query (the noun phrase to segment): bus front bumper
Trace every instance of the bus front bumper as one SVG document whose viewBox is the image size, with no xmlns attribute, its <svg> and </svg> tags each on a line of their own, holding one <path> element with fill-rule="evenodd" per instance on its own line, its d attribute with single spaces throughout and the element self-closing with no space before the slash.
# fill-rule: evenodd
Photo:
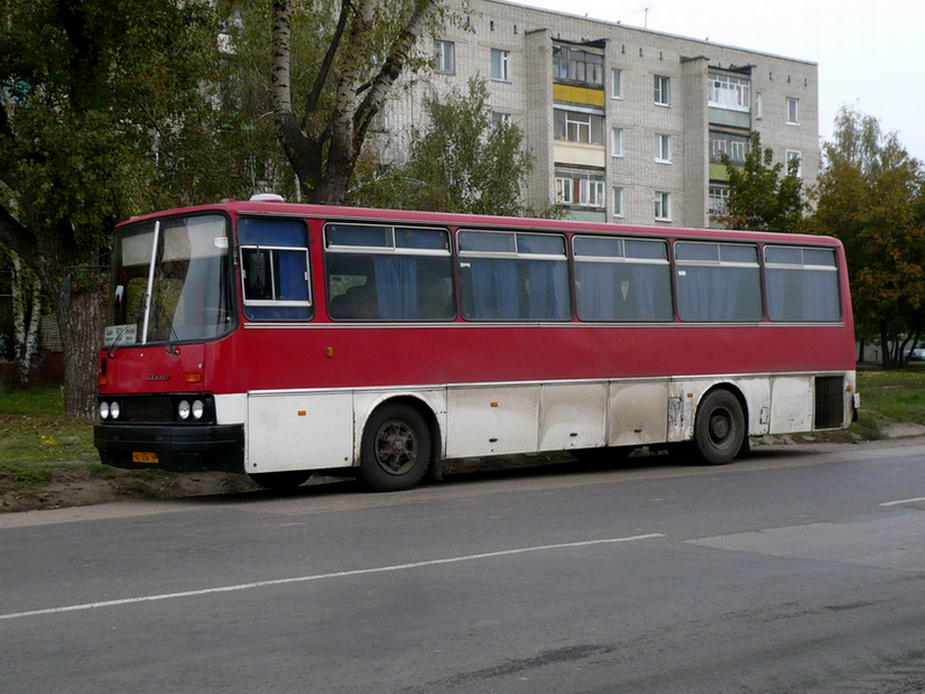
<svg viewBox="0 0 925 694">
<path fill-rule="evenodd" d="M 217 471 L 237 473 L 244 473 L 244 429 L 242 424 L 226 425 L 155 426 L 101 424 L 94 426 L 94 443 L 99 452 L 102 463 L 115 467 L 137 469 L 156 468 L 173 471 Z"/>
</svg>

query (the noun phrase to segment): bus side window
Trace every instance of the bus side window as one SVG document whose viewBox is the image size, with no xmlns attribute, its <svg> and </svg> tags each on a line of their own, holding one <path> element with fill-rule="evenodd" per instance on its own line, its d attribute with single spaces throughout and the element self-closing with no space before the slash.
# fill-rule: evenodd
<svg viewBox="0 0 925 694">
<path fill-rule="evenodd" d="M 839 321 L 841 317 L 837 268 L 834 249 L 828 248 L 810 248 L 775 246 L 766 246 L 765 253 L 767 294 L 769 320 L 774 321 Z"/>
<path fill-rule="evenodd" d="M 329 316 L 336 320 L 452 320 L 456 316 L 448 233 L 445 229 L 359 224 L 332 224 L 326 226 L 326 248 L 325 259 Z"/>
<path fill-rule="evenodd" d="M 562 321 L 571 318 L 568 268 L 564 237 L 560 235 L 464 230 L 458 233 L 460 279 L 463 316 L 469 320 L 529 320 Z"/>
<path fill-rule="evenodd" d="M 310 292 L 308 252 L 305 224 L 296 219 L 241 218 L 238 224 L 245 316 L 251 320 L 309 320 L 312 316 L 312 305 Z"/>
<path fill-rule="evenodd" d="M 675 247 L 677 281 L 678 311 L 681 321 L 700 322 L 759 322 L 763 315 L 757 247 L 749 244 L 737 244 L 677 241 Z"/>
</svg>

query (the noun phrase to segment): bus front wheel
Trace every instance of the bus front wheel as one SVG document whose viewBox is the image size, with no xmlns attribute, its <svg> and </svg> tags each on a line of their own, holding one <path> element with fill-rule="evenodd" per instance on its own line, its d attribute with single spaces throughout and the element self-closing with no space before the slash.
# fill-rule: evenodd
<svg viewBox="0 0 925 694">
<path fill-rule="evenodd" d="M 694 428 L 693 451 L 698 459 L 709 464 L 718 465 L 729 463 L 740 453 L 745 439 L 745 418 L 741 404 L 736 396 L 728 390 L 719 389 L 709 392 L 703 399 L 698 408 Z"/>
<path fill-rule="evenodd" d="M 393 403 L 382 406 L 372 414 L 365 427 L 360 454 L 360 478 L 364 485 L 373 491 L 396 491 L 412 488 L 420 482 L 429 468 L 431 461 L 431 440 L 427 423 L 417 410 L 407 404 Z"/>
</svg>

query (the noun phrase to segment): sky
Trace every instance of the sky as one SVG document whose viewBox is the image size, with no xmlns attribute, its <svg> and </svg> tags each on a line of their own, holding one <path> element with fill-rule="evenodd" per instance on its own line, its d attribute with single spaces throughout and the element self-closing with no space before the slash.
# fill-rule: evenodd
<svg viewBox="0 0 925 694">
<path fill-rule="evenodd" d="M 836 114 L 841 106 L 851 106 L 863 114 L 877 118 L 883 132 L 895 132 L 910 155 L 925 162 L 925 1 L 916 0 L 733 0 L 723 3 L 703 0 L 514 0 L 518 4 L 554 10 L 623 24 L 817 63 L 819 72 L 819 130 L 822 140 L 831 140 Z"/>
</svg>

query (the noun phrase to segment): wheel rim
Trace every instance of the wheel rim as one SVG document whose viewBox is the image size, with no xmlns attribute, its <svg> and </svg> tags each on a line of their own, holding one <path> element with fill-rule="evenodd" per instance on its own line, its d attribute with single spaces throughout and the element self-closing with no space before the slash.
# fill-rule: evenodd
<svg viewBox="0 0 925 694">
<path fill-rule="evenodd" d="M 418 449 L 417 440 L 414 430 L 405 421 L 395 419 L 385 421 L 377 432 L 376 441 L 376 459 L 382 470 L 393 475 L 400 475 L 406 473 L 413 468 L 417 459 Z"/>
<path fill-rule="evenodd" d="M 718 409 L 711 413 L 709 420 L 709 434 L 712 441 L 716 444 L 722 444 L 728 439 L 733 428 L 730 413 L 724 409 Z"/>
</svg>

